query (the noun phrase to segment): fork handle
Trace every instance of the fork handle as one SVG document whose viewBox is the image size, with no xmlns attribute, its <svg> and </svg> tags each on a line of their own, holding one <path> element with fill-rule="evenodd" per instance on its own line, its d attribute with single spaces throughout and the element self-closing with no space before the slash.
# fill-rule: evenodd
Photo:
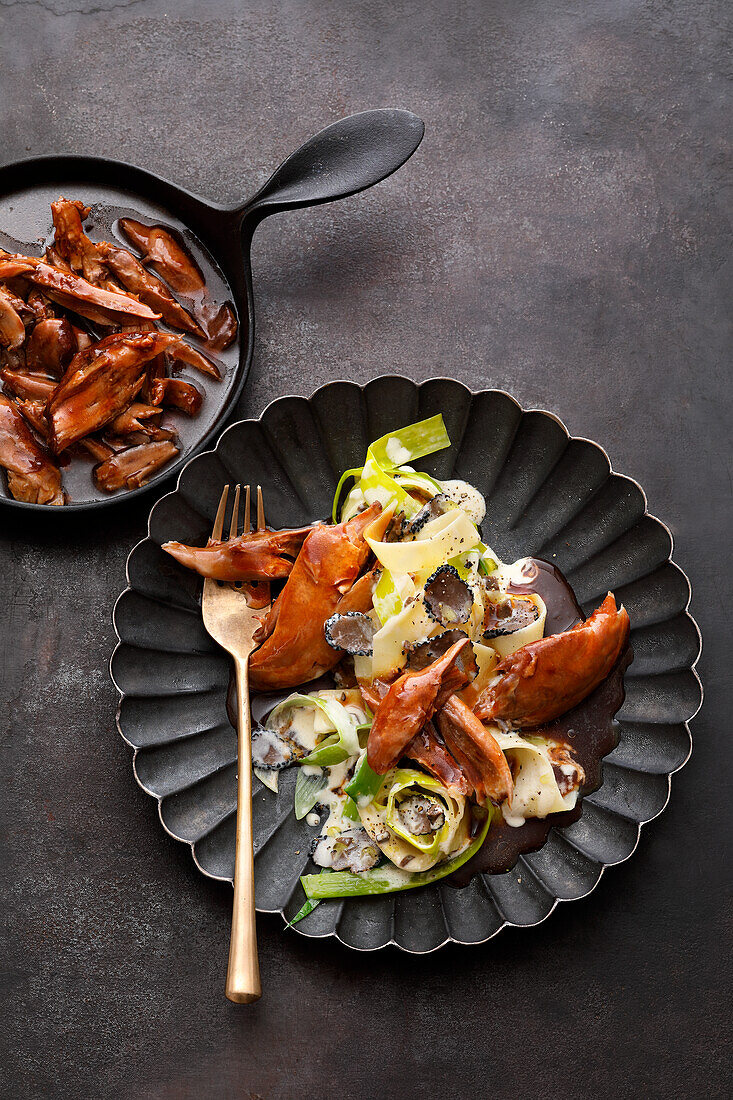
<svg viewBox="0 0 733 1100">
<path fill-rule="evenodd" d="M 238 724 L 238 784 L 233 911 L 226 988 L 226 995 L 229 1000 L 241 1004 L 252 1003 L 262 996 L 257 947 L 255 914 L 252 803 L 251 723 L 248 684 L 248 658 L 240 659 L 235 658 Z"/>
</svg>

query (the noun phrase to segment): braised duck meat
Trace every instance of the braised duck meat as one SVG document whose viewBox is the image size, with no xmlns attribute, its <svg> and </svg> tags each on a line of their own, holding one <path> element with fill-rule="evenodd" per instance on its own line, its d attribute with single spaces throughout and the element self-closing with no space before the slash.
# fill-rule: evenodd
<svg viewBox="0 0 733 1100">
<path fill-rule="evenodd" d="M 56 505 L 63 505 L 64 499 L 61 484 L 61 473 L 49 455 L 37 441 L 21 415 L 12 402 L 0 394 L 0 465 L 7 471 L 8 487 L 14 499 L 28 503 Z"/>
<path fill-rule="evenodd" d="M 368 739 L 367 754 L 370 767 L 379 774 L 383 774 L 400 760 L 406 747 L 453 693 L 461 689 L 469 680 L 468 674 L 459 667 L 459 658 L 463 650 L 470 646 L 469 638 L 464 637 L 458 641 L 440 658 L 422 670 L 405 672 L 394 682 L 378 705 Z"/>
<path fill-rule="evenodd" d="M 203 395 L 193 384 L 180 379 L 166 378 L 152 379 L 149 389 L 150 400 L 152 405 L 163 405 L 173 407 L 190 416 L 197 415 L 203 403 Z"/>
<path fill-rule="evenodd" d="M 374 538 L 381 537 L 392 515 L 377 503 L 353 518 L 336 525 L 320 525 L 312 529 L 306 538 L 290 575 L 263 626 L 264 641 L 249 659 L 251 685 L 261 690 L 287 688 L 307 682 L 335 666 L 343 655 L 328 644 L 324 631 L 326 620 L 336 613 L 370 610 L 373 589 L 373 575 L 356 582 L 370 554 L 370 548 L 364 536 L 365 529 L 373 525 Z"/>
<path fill-rule="evenodd" d="M 79 439 L 97 430 L 120 414 L 134 398 L 141 388 L 145 379 L 145 367 L 148 361 L 167 347 L 174 337 L 160 333 L 113 334 L 75 356 L 49 402 L 48 410 L 52 448 L 57 454 Z"/>
<path fill-rule="evenodd" d="M 135 256 L 127 250 L 113 246 L 106 241 L 97 246 L 100 255 L 112 273 L 125 288 L 160 314 L 163 320 L 169 325 L 202 338 L 206 338 L 206 333 L 192 316 L 177 302 L 163 282 L 145 269 Z"/>
<path fill-rule="evenodd" d="M 191 295 L 204 289 L 205 280 L 193 257 L 180 245 L 171 232 L 160 226 L 150 226 L 131 218 L 127 217 L 120 220 L 120 227 L 129 240 L 143 253 L 143 262 L 148 264 L 164 278 L 173 289 L 185 295 Z"/>
<path fill-rule="evenodd" d="M 178 448 L 170 441 L 148 442 L 117 452 L 94 468 L 94 482 L 99 488 L 110 492 L 123 488 L 137 488 L 143 485 L 153 473 L 178 453 Z"/>
<path fill-rule="evenodd" d="M 160 316 L 143 303 L 129 296 L 103 289 L 70 271 L 66 272 L 33 257 L 12 256 L 7 259 L 0 259 L 0 282 L 20 273 L 31 282 L 43 288 L 45 295 L 62 306 L 97 324 L 113 326 L 129 323 L 131 318 L 141 318 L 147 320 L 158 320 Z"/>
<path fill-rule="evenodd" d="M 194 570 L 203 576 L 222 581 L 230 582 L 285 579 L 290 576 L 296 558 L 307 536 L 315 529 L 311 526 L 297 529 L 252 531 L 224 542 L 211 542 L 205 547 L 199 548 L 176 542 L 167 542 L 161 547 L 183 565 Z"/>
<path fill-rule="evenodd" d="M 26 338 L 25 325 L 18 309 L 19 305 L 18 299 L 7 288 L 0 285 L 0 347 L 15 348 L 20 347 Z"/>
<path fill-rule="evenodd" d="M 55 255 L 61 258 L 73 272 L 82 275 L 88 281 L 97 286 L 104 286 L 107 275 L 107 271 L 97 246 L 88 237 L 83 229 L 83 220 L 88 216 L 90 208 L 78 200 L 71 201 L 60 197 L 51 207 L 55 233 L 53 245 Z"/>
<path fill-rule="evenodd" d="M 494 678 L 477 702 L 476 713 L 482 720 L 501 719 L 521 728 L 537 727 L 556 718 L 581 702 L 607 677 L 627 643 L 630 627 L 628 614 L 623 607 L 617 608 L 614 597 L 610 592 L 600 607 L 585 621 L 564 632 L 546 637 L 524 646 L 502 660 L 496 666 Z"/>
<path fill-rule="evenodd" d="M 488 799 L 498 803 L 510 796 L 513 788 L 511 773 L 505 757 L 496 739 L 471 710 L 457 695 L 453 694 L 446 701 L 444 706 L 436 718 L 437 725 L 447 748 L 459 764 L 464 775 L 473 788 L 479 801 L 484 802 Z"/>
<path fill-rule="evenodd" d="M 46 318 L 38 321 L 34 326 L 26 342 L 26 358 L 27 366 L 30 371 L 44 374 L 60 379 L 77 350 L 77 342 L 73 327 L 67 318 Z"/>
<path fill-rule="evenodd" d="M 58 384 L 56 379 L 22 370 L 13 370 L 9 368 L 1 368 L 0 373 L 0 378 L 3 382 L 6 390 L 20 398 L 34 400 L 39 399 L 48 400 L 55 390 Z"/>
</svg>

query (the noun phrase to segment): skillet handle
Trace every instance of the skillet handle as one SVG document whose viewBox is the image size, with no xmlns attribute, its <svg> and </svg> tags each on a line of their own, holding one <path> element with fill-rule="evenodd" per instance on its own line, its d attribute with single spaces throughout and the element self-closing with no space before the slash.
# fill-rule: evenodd
<svg viewBox="0 0 733 1100">
<path fill-rule="evenodd" d="M 241 225 L 253 229 L 264 217 L 276 212 L 324 203 L 355 194 L 385 179 L 405 163 L 418 147 L 424 134 L 424 122 L 410 111 L 384 108 L 366 111 L 343 118 L 315 135 L 285 160 L 256 195 L 237 212 Z"/>
</svg>

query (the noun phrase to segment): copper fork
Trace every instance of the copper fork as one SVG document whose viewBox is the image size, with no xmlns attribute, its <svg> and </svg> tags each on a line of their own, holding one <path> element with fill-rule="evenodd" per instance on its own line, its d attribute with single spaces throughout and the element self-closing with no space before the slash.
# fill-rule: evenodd
<svg viewBox="0 0 733 1100">
<path fill-rule="evenodd" d="M 268 607 L 256 611 L 248 605 L 244 591 L 206 578 L 204 585 L 202 604 L 203 623 L 210 636 L 230 654 L 235 664 L 238 723 L 238 786 L 233 911 L 226 988 L 226 998 L 237 1003 L 252 1003 L 261 997 L 261 988 L 256 938 L 252 817 L 252 781 L 251 722 L 248 679 L 249 656 L 255 648 L 254 633 Z M 212 532 L 212 540 L 221 541 L 229 489 L 227 484 L 222 493 Z M 235 489 L 229 538 L 237 537 L 239 524 L 240 484 Z M 248 484 L 245 488 L 245 499 L 243 533 L 250 532 L 250 488 Z M 258 485 L 257 496 L 257 530 L 265 527 L 263 496 Z"/>
</svg>

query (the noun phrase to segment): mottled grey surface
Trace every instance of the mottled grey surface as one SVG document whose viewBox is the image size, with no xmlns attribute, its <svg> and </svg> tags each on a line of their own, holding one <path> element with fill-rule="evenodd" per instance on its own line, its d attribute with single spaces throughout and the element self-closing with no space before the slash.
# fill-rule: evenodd
<svg viewBox="0 0 733 1100">
<path fill-rule="evenodd" d="M 127 750 L 114 731 L 115 696 L 105 667 L 114 642 L 110 615 L 128 550 L 143 532 L 147 507 L 125 508 L 78 528 L 62 521 L 46 525 L 0 514 L 2 695 L 4 1010 L 0 1088 L 3 1098 L 262 1098 L 469 1095 L 540 1097 L 729 1095 L 726 1012 L 729 828 L 721 832 L 718 810 L 728 790 L 709 795 L 730 745 L 728 689 L 733 651 L 720 614 L 733 595 L 726 567 L 730 544 L 730 239 L 724 186 L 728 182 L 730 6 L 725 0 L 585 0 L 581 2 L 312 2 L 0 0 L 0 160 L 61 151 L 114 155 L 136 162 L 224 202 L 254 191 L 281 156 L 331 119 L 373 105 L 407 106 L 426 119 L 427 138 L 409 165 L 375 191 L 334 206 L 278 217 L 258 230 L 253 257 L 259 323 L 254 366 L 241 411 L 249 416 L 281 392 L 307 393 L 325 380 L 398 371 L 419 379 L 446 372 L 476 387 L 495 384 L 562 416 L 571 431 L 602 442 L 616 467 L 645 485 L 651 510 L 671 524 L 706 644 L 700 667 L 708 699 L 694 726 L 696 755 L 674 782 L 671 806 L 646 829 L 634 859 L 607 874 L 591 898 L 561 908 L 539 929 L 505 933 L 484 947 L 413 959 L 390 952 L 365 957 L 299 938 L 266 919 L 259 924 L 265 998 L 254 1008 L 236 1008 L 222 997 L 231 893 L 199 877 L 186 850 L 164 836 L 150 801 L 133 783 Z"/>
</svg>

